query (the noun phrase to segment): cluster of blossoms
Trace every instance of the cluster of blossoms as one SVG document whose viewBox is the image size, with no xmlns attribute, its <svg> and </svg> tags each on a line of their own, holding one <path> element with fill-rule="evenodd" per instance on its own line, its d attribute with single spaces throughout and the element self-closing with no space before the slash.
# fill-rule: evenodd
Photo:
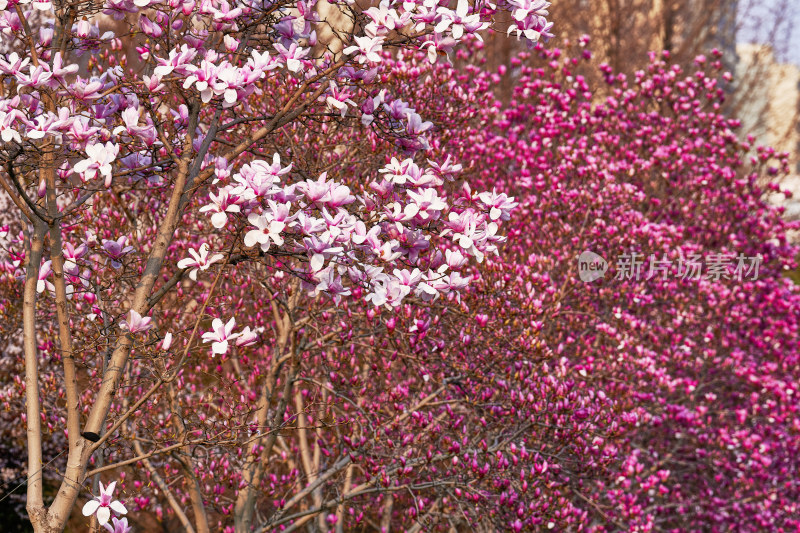
<svg viewBox="0 0 800 533">
<path fill-rule="evenodd" d="M 324 172 L 317 180 L 290 181 L 291 164 L 283 168 L 276 153 L 271 164 L 258 160 L 247 164 L 225 185 L 209 196 L 212 202 L 200 210 L 211 213 L 211 225 L 221 229 L 228 223 L 228 212 L 246 219 L 251 229 L 244 235 L 244 244 L 265 254 L 274 251 L 303 258 L 302 278 L 311 294 L 327 293 L 338 304 L 343 296 L 351 295 L 354 287 L 361 288 L 365 299 L 377 306 L 399 307 L 409 293 L 426 302 L 464 288 L 469 280 L 458 273 L 470 255 L 482 261 L 486 253 L 496 253 L 498 244 L 506 240 L 498 234 L 498 222 L 508 219 L 515 202 L 504 194 L 488 193 L 459 197 L 450 205 L 440 193 L 442 185 L 462 170 L 447 158 L 443 163 L 421 168 L 411 159 L 391 160 L 361 194 L 354 194 L 349 187 L 328 179 Z"/>
<path fill-rule="evenodd" d="M 114 270 L 122 268 L 122 259 L 135 249 L 127 244 L 129 240 L 127 236 L 123 236 L 116 239 L 103 239 L 101 248 L 96 253 L 90 253 L 97 243 L 95 239 L 91 237 L 76 246 L 69 242 L 64 243 L 62 252 L 64 259 L 63 269 L 66 282 L 66 293 L 70 300 L 76 291 L 82 294 L 84 298 L 93 303 L 96 297 L 90 288 L 91 271 L 87 265 L 91 263 L 108 263 Z M 47 295 L 54 296 L 55 288 L 51 280 L 53 273 L 51 260 L 42 261 L 38 274 L 37 292 L 41 294 L 47 289 Z M 26 277 L 21 260 L 17 259 L 7 264 L 9 271 L 14 273 L 15 279 L 22 280 Z M 16 241 L 22 244 L 24 235 L 19 235 Z M 79 265 L 83 265 L 83 270 Z"/>
<path fill-rule="evenodd" d="M 253 330 L 248 326 L 244 328 L 241 332 L 233 333 L 236 321 L 233 317 L 226 324 L 219 318 L 214 319 L 212 323 L 212 331 L 206 332 L 201 336 L 204 343 L 212 342 L 212 355 L 227 353 L 229 348 L 228 341 L 236 339 L 236 347 L 246 347 L 255 344 L 258 339 L 259 330 Z"/>
<path fill-rule="evenodd" d="M 136 48 L 142 59 L 153 65 L 153 70 L 133 82 L 146 98 L 158 97 L 170 82 L 179 82 L 183 89 L 194 89 L 205 104 L 217 100 L 224 109 L 245 106 L 249 96 L 262 94 L 261 85 L 273 71 L 288 73 L 299 79 L 314 79 L 331 67 L 332 57 L 325 57 L 322 62 L 312 58 L 312 48 L 317 42 L 315 26 L 320 23 L 318 7 L 313 0 L 282 4 L 277 11 L 283 15 L 273 29 L 275 40 L 272 50 L 252 50 L 243 62 L 232 63 L 228 56 L 246 46 L 232 34 L 240 25 L 260 19 L 261 7 L 246 4 L 233 8 L 225 0 L 197 2 L 125 0 L 106 2 L 104 13 L 120 19 L 139 13 L 137 29 L 154 40 L 184 29 L 183 42 L 168 50 L 145 43 Z M 134 92 L 117 90 L 125 80 L 119 65 L 91 78 L 75 77 L 79 67 L 49 48 L 54 32 L 43 32 L 38 61 L 13 52 L 0 59 L 0 73 L 14 79 L 19 95 L 0 100 L 0 137 L 5 142 L 42 139 L 51 136 L 84 151 L 86 157 L 70 168 L 86 182 L 102 176 L 105 187 L 111 187 L 113 162 L 118 158 L 120 144 L 135 140 L 147 148 L 160 145 L 154 121 Z M 496 12 L 505 9 L 514 13 L 509 29 L 533 44 L 542 36 L 550 37 L 551 23 L 546 20 L 548 3 L 543 0 L 469 4 L 468 0 L 459 0 L 454 9 L 435 1 L 402 2 L 385 0 L 360 14 L 365 20 L 364 35 L 355 35 L 342 52 L 353 57 L 358 67 L 341 73 L 353 82 L 374 77 L 385 56 L 383 46 L 411 36 L 427 36 L 418 45 L 427 49 L 432 62 L 470 34 L 478 38 Z M 110 30 L 101 35 L 98 23 L 83 20 L 71 28 L 77 50 L 97 49 L 103 44 L 119 49 L 121 43 Z M 370 120 L 374 97 L 368 96 L 360 103 L 349 98 L 356 95 L 332 82 L 321 96 L 346 115 L 349 106 L 361 108 L 365 120 Z M 405 121 L 410 136 L 422 133 L 426 125 L 414 111 L 392 109 L 396 119 Z M 19 17 L 10 2 L 0 16 L 0 32 L 11 35 L 21 30 Z M 54 110 L 44 109 L 36 91 L 50 91 L 69 100 L 65 105 Z M 225 51 L 205 48 L 204 43 L 211 33 L 205 26 L 210 19 L 213 31 L 232 32 L 224 37 Z M 128 155 L 128 163 L 137 166 L 138 158 L 149 157 L 146 150 Z M 54 9 L 50 3 L 34 2 L 34 7 L 45 12 Z M 91 118 L 77 112 L 77 106 L 92 106 Z M 179 109 L 172 112 L 183 119 Z"/>
</svg>

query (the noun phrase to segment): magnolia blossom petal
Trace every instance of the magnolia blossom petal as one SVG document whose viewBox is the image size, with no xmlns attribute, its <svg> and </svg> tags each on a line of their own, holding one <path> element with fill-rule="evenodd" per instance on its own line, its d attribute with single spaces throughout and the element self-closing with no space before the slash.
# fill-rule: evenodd
<svg viewBox="0 0 800 533">
<path fill-rule="evenodd" d="M 225 324 L 224 333 L 226 337 L 230 337 L 235 326 L 235 317 L 233 317 Z"/>
<path fill-rule="evenodd" d="M 312 271 L 316 272 L 322 269 L 324 262 L 324 256 L 321 254 L 314 254 L 311 259 L 310 264 Z"/>
<path fill-rule="evenodd" d="M 117 500 L 110 502 L 109 506 L 112 510 L 118 514 L 127 514 L 127 510 L 123 504 Z"/>
<path fill-rule="evenodd" d="M 173 334 L 169 331 L 164 337 L 161 347 L 164 350 L 168 350 L 172 343 L 173 339 Z"/>
<path fill-rule="evenodd" d="M 212 343 L 212 350 L 213 354 L 225 354 L 228 350 L 228 343 L 227 339 Z"/>
<path fill-rule="evenodd" d="M 196 260 L 195 260 L 191 258 L 184 258 L 177 263 L 178 268 L 184 269 L 197 264 Z"/>
<path fill-rule="evenodd" d="M 87 517 L 93 515 L 97 510 L 100 506 L 100 504 L 97 500 L 93 499 L 85 504 L 82 509 L 82 514 Z"/>
<path fill-rule="evenodd" d="M 251 230 L 245 235 L 244 240 L 244 244 L 248 247 L 252 247 L 259 243 L 260 236 L 264 233 L 260 230 Z"/>
<path fill-rule="evenodd" d="M 101 526 L 105 524 L 109 521 L 111 514 L 109 507 L 101 507 L 97 510 L 96 515 L 98 522 Z"/>
<path fill-rule="evenodd" d="M 211 222 L 214 227 L 218 229 L 222 228 L 226 225 L 227 221 L 227 216 L 225 212 L 215 212 L 211 217 Z"/>
</svg>

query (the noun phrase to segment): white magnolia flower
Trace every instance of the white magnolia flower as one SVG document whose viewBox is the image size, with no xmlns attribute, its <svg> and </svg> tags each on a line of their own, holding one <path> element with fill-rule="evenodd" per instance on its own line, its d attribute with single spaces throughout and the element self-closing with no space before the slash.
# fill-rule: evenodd
<svg viewBox="0 0 800 533">
<path fill-rule="evenodd" d="M 252 247 L 259 244 L 263 252 L 268 251 L 271 242 L 279 246 L 283 245 L 284 241 L 280 234 L 285 229 L 285 223 L 280 221 L 274 220 L 266 215 L 258 215 L 253 213 L 248 216 L 248 222 L 257 228 L 248 232 L 245 236 L 244 240 L 245 246 Z"/>
<path fill-rule="evenodd" d="M 142 332 L 149 330 L 152 326 L 151 322 L 152 318 L 150 317 L 143 317 L 135 310 L 131 309 L 126 320 L 121 323 L 122 327 L 132 333 Z M 113 489 L 113 483 L 112 485 L 112 491 Z"/>
<path fill-rule="evenodd" d="M 221 319 L 215 318 L 212 323 L 212 331 L 203 333 L 202 338 L 204 343 L 212 342 L 212 356 L 216 354 L 225 354 L 228 350 L 228 341 L 239 337 L 242 333 L 232 334 L 235 324 L 235 317 L 232 317 L 227 323 L 223 323 Z"/>
<path fill-rule="evenodd" d="M 119 146 L 111 142 L 108 142 L 104 145 L 99 143 L 95 144 L 87 145 L 86 152 L 88 158 L 79 162 L 73 167 L 73 171 L 78 174 L 82 175 L 83 180 L 86 181 L 96 178 L 98 172 L 105 177 L 105 186 L 110 188 L 112 176 L 112 168 L 111 164 L 116 158 L 119 152 Z"/>
<path fill-rule="evenodd" d="M 112 510 L 118 514 L 126 514 L 127 510 L 121 502 L 113 499 L 113 492 L 115 488 L 116 480 L 105 487 L 100 481 L 100 497 L 96 497 L 85 504 L 82 510 L 82 515 L 87 516 L 96 515 L 99 525 L 105 525 L 110 519 Z"/>
<path fill-rule="evenodd" d="M 233 202 L 236 200 L 231 196 L 231 192 L 227 187 L 220 190 L 218 196 L 210 192 L 209 197 L 212 203 L 204 206 L 200 208 L 200 212 L 212 212 L 211 219 L 211 223 L 215 228 L 220 229 L 224 227 L 227 223 L 228 217 L 227 213 L 237 213 L 241 211 L 240 206 Z"/>
</svg>

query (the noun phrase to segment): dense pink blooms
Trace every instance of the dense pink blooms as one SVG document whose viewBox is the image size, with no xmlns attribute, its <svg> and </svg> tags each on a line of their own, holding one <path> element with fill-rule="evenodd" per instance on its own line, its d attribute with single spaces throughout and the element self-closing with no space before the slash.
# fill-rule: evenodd
<svg viewBox="0 0 800 533">
<path fill-rule="evenodd" d="M 719 57 L 699 62 L 697 72 L 685 73 L 656 57 L 631 80 L 601 64 L 602 87 L 586 84 L 591 55 L 584 39 L 573 53 L 540 47 L 515 59 L 509 72 L 482 71 L 480 32 L 503 10 L 510 12 L 509 33 L 532 40 L 550 34 L 545 0 L 391 2 L 341 9 L 355 18 L 334 50 L 314 0 L 277 4 L 259 2 L 112 0 L 97 8 L 120 24 L 126 39 L 117 38 L 105 17 L 60 16 L 28 40 L 20 15 L 56 9 L 48 2 L 14 4 L 0 16 L 0 30 L 22 53 L 0 53 L 0 153 L 4 201 L 11 207 L 0 238 L 0 331 L 7 342 L 0 393 L 5 468 L 26 479 L 15 457 L 42 450 L 42 460 L 27 482 L 31 518 L 58 530 L 81 506 L 114 533 L 127 533 L 126 509 L 111 494 L 118 483 L 135 526 L 236 531 L 419 529 L 509 531 L 797 530 L 800 293 L 782 273 L 795 265 L 788 224 L 762 200 L 764 176 L 786 172 L 785 157 L 737 138 L 737 122 L 720 114 Z M 604 277 L 582 282 L 577 257 L 588 251 L 608 262 Z M 513 85 L 513 98 L 504 106 L 490 92 L 501 83 Z M 95 499 L 86 492 L 92 479 L 117 478 Z M 463 68 L 436 61 L 447 53 Z M 703 276 L 685 275 L 702 261 Z"/>
</svg>

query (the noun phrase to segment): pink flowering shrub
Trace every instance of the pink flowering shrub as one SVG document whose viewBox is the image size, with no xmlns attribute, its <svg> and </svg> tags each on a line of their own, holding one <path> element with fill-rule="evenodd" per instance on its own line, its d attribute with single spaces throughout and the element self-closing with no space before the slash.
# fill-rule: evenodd
<svg viewBox="0 0 800 533">
<path fill-rule="evenodd" d="M 725 95 L 720 86 L 720 57 L 698 58 L 695 72 L 684 73 L 653 56 L 649 66 L 630 81 L 601 65 L 607 81 L 599 99 L 581 76 L 590 52 L 579 49 L 576 57 L 545 50 L 513 62 L 518 78 L 512 101 L 488 133 L 476 132 L 460 157 L 478 162 L 482 178 L 469 181 L 473 187 L 497 187 L 518 199 L 507 246 L 483 271 L 473 307 L 485 314 L 449 335 L 470 339 L 470 361 L 491 360 L 494 397 L 506 398 L 508 414 L 533 423 L 524 441 L 529 454 L 547 458 L 548 473 L 514 479 L 503 504 L 486 511 L 513 521 L 518 512 L 525 530 L 552 520 L 558 529 L 662 531 L 792 531 L 798 527 L 798 369 L 799 288 L 782 274 L 793 266 L 798 248 L 787 243 L 786 233 L 792 226 L 762 200 L 766 180 L 788 170 L 781 155 L 737 139 L 737 122 L 716 113 Z M 721 254 L 732 259 L 718 274 L 704 270 L 699 279 L 680 275 L 681 256 L 706 258 Z M 606 276 L 589 284 L 580 280 L 577 257 L 588 249 L 609 260 Z M 738 255 L 762 258 L 758 275 L 735 276 Z M 638 279 L 616 259 L 633 250 L 646 260 Z M 667 270 L 647 274 L 650 254 L 671 264 Z M 487 336 L 496 339 L 480 350 L 473 339 Z M 550 399 L 544 391 L 550 383 L 558 392 Z"/>
</svg>

